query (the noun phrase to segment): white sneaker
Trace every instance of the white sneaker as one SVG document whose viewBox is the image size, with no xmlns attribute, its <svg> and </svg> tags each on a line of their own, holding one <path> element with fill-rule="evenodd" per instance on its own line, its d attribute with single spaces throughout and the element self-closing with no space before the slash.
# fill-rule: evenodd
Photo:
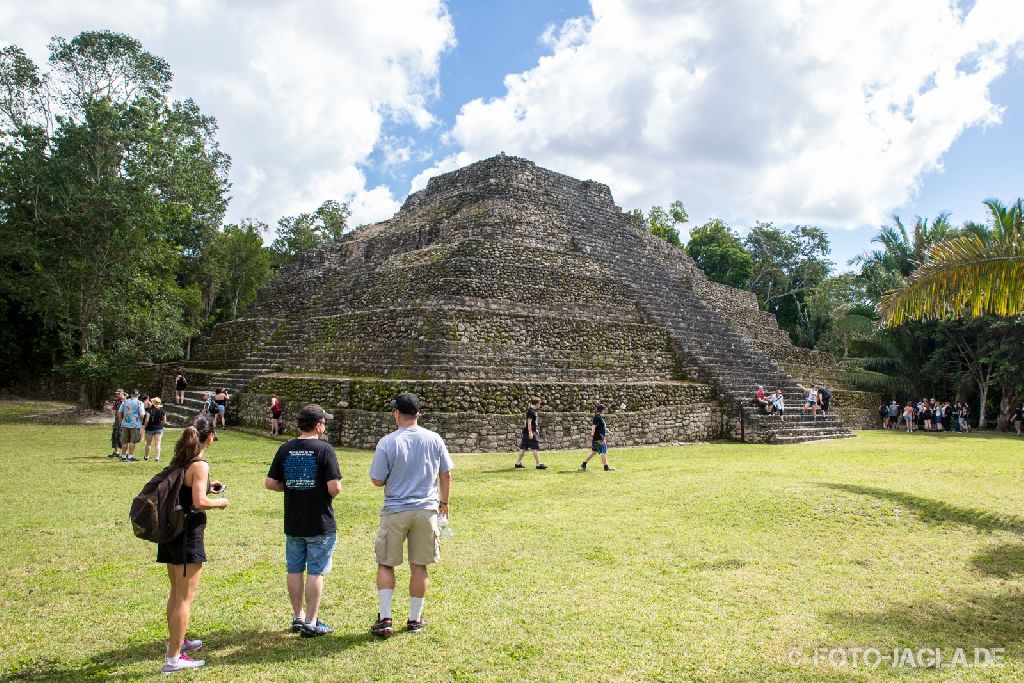
<svg viewBox="0 0 1024 683">
<path fill-rule="evenodd" d="M 194 660 L 186 654 L 182 653 L 174 661 L 169 658 L 165 658 L 165 662 L 162 668 L 162 673 L 167 674 L 185 670 L 201 668 L 206 662 L 203 660 Z"/>
</svg>

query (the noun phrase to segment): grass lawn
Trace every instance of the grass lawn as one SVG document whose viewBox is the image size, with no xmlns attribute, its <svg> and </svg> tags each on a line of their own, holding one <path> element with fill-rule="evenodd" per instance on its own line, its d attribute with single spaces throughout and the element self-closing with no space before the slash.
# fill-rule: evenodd
<svg viewBox="0 0 1024 683">
<path fill-rule="evenodd" d="M 426 601 L 427 631 L 378 642 L 366 633 L 377 612 L 373 544 L 382 493 L 367 481 L 370 452 L 338 451 L 345 484 L 335 506 L 339 529 L 333 572 L 327 577 L 322 618 L 337 629 L 333 636 L 303 641 L 287 632 L 291 617 L 284 580 L 281 497 L 262 486 L 276 443 L 244 434 L 224 433 L 208 452 L 212 475 L 229 483 L 230 508 L 209 513 L 206 542 L 209 559 L 193 611 L 191 635 L 205 639 L 206 668 L 177 678 L 218 681 L 393 680 L 443 681 L 496 680 L 834 680 L 892 678 L 940 680 L 1024 680 L 1024 507 L 1021 442 L 1004 435 L 936 435 L 866 432 L 846 441 L 781 447 L 717 444 L 610 450 L 616 473 L 576 471 L 583 451 L 546 453 L 549 471 L 512 470 L 512 455 L 456 455 L 451 513 L 456 536 L 444 544 Z M 135 539 L 126 520 L 130 502 L 158 465 L 108 461 L 109 426 L 39 426 L 24 418 L 32 410 L 0 405 L 0 627 L 0 678 L 35 680 L 156 679 L 162 662 L 167 581 L 152 544 Z M 876 648 L 884 658 L 896 648 L 940 648 L 948 661 L 957 649 L 1006 648 L 1002 665 L 924 671 L 913 668 L 833 666 L 812 661 L 817 648 Z M 403 567 L 395 600 L 396 623 L 404 623 L 408 604 Z M 165 460 L 179 432 L 169 431 Z"/>
</svg>

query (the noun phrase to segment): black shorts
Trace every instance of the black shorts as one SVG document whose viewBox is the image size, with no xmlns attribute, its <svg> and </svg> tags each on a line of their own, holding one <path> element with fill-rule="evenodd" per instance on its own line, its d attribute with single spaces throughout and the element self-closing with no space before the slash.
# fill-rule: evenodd
<svg viewBox="0 0 1024 683">
<path fill-rule="evenodd" d="M 158 544 L 157 562 L 176 565 L 207 562 L 204 539 L 206 520 L 206 512 L 191 513 L 187 521 L 185 530 L 170 542 Z"/>
<path fill-rule="evenodd" d="M 528 438 L 528 430 L 523 429 L 521 435 L 520 449 L 527 450 L 539 450 L 540 446 L 539 441 L 536 437 L 532 439 Z"/>
</svg>

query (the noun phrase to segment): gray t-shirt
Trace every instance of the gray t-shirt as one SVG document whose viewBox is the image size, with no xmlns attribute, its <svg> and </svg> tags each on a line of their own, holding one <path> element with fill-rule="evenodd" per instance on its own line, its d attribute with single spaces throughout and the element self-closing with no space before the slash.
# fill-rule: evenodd
<svg viewBox="0 0 1024 683">
<path fill-rule="evenodd" d="M 375 480 L 386 481 L 384 503 L 381 514 L 390 514 L 408 510 L 437 509 L 439 504 L 437 479 L 439 474 L 450 471 L 453 467 L 453 462 L 442 439 L 438 434 L 417 425 L 398 429 L 382 438 L 377 445 L 370 469 L 370 477 Z"/>
</svg>

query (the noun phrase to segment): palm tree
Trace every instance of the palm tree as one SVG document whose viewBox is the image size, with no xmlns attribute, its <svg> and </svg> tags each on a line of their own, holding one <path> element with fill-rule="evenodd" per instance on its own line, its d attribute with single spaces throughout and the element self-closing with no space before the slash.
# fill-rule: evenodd
<svg viewBox="0 0 1024 683">
<path fill-rule="evenodd" d="M 991 215 L 991 225 L 986 234 L 976 229 L 959 231 L 933 230 L 946 236 L 930 246 L 923 261 L 907 279 L 904 286 L 883 296 L 879 308 L 883 325 L 896 326 L 908 320 L 972 317 L 988 314 L 1011 316 L 1024 312 L 1024 200 L 1020 199 L 1008 207 L 995 198 L 984 201 Z"/>
</svg>

